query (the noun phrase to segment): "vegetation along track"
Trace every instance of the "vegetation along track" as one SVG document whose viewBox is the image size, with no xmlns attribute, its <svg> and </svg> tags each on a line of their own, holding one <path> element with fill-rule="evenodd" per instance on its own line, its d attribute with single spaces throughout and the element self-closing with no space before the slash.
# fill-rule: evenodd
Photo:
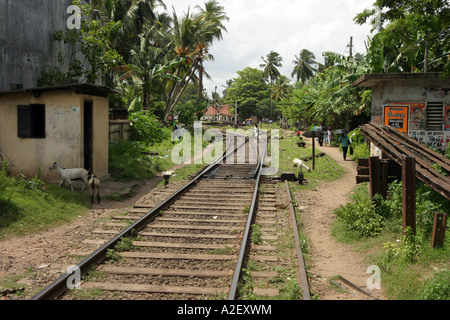
<svg viewBox="0 0 450 320">
<path fill-rule="evenodd" d="M 261 179 L 261 163 L 256 161 L 248 150 L 252 147 L 247 138 L 246 143 L 230 151 L 228 147 L 222 156 L 227 159 L 222 165 L 220 160 L 205 169 L 191 181 L 181 187 L 170 184 L 159 193 L 163 201 L 156 205 L 154 195 L 142 198 L 126 215 L 117 216 L 107 224 L 107 229 L 97 229 L 93 231 L 95 238 L 85 241 L 97 244 L 101 247 L 79 263 L 76 267 L 84 276 L 80 290 L 67 290 L 75 276 L 70 272 L 64 274 L 31 299 L 37 300 L 46 299 L 103 299 L 189 299 L 201 296 L 211 299 L 238 299 L 243 279 L 250 276 L 254 279 L 274 279 L 279 275 L 272 271 L 248 271 L 245 267 L 251 260 L 269 264 L 277 264 L 278 257 L 272 253 L 277 249 L 270 245 L 249 244 L 252 234 L 260 236 L 261 231 L 275 233 L 275 229 L 267 226 L 273 223 L 276 200 L 272 190 L 266 188 L 260 200 L 258 195 Z M 278 289 L 251 287 L 254 294 L 264 296 L 275 296 L 279 294 Z M 246 148 L 246 163 L 235 165 L 239 148 Z M 278 236 L 265 234 L 263 239 L 274 240 Z"/>
</svg>

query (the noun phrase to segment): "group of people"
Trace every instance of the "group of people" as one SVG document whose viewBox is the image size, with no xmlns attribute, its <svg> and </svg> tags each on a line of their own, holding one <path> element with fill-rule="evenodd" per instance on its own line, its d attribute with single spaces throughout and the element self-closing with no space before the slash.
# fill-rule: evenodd
<svg viewBox="0 0 450 320">
<path fill-rule="evenodd" d="M 320 125 L 320 126 L 315 129 L 320 130 L 322 130 L 323 134 L 324 135 L 319 136 L 318 141 L 320 146 L 323 146 L 324 143 L 328 145 L 329 147 L 331 146 L 332 134 L 331 130 L 328 128 L 323 124 Z"/>
<path fill-rule="evenodd" d="M 320 146 L 323 146 L 324 143 L 328 145 L 329 147 L 331 146 L 332 136 L 332 131 L 328 128 L 326 127 L 324 123 L 323 123 L 319 126 L 314 128 L 314 130 L 320 130 L 324 133 L 318 137 L 318 141 Z M 338 141 L 342 148 L 343 152 L 343 159 L 346 160 L 347 154 L 349 150 L 350 147 L 351 149 L 351 141 L 350 139 L 344 131 L 340 136 Z"/>
</svg>

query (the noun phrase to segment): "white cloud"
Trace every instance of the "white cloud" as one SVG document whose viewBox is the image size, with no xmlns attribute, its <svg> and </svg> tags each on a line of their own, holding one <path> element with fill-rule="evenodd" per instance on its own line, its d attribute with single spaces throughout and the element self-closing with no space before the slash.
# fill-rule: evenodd
<svg viewBox="0 0 450 320">
<path fill-rule="evenodd" d="M 262 62 L 261 56 L 265 56 L 271 51 L 277 51 L 283 58 L 281 73 L 289 78 L 294 66 L 292 62 L 302 49 L 308 49 L 314 53 L 318 62 L 323 62 L 322 51 L 332 51 L 343 54 L 349 54 L 348 46 L 351 35 L 353 39 L 353 53 L 365 53 L 365 47 L 364 43 L 370 33 L 370 28 L 368 24 L 361 26 L 355 24 L 353 18 L 359 13 L 373 5 L 374 0 L 280 0 L 276 1 L 262 0 L 245 1 L 241 0 L 218 0 L 231 20 L 225 23 L 227 30 L 223 35 L 223 40 L 215 43 L 209 48 L 215 59 L 213 62 L 205 62 L 205 69 L 213 79 L 204 81 L 209 95 L 216 85 L 220 93 L 226 80 L 237 77 L 237 71 L 249 66 L 257 69 Z M 204 0 L 163 0 L 169 12 L 174 8 L 179 16 L 190 7 L 192 11 L 196 5 L 203 6 Z"/>
</svg>

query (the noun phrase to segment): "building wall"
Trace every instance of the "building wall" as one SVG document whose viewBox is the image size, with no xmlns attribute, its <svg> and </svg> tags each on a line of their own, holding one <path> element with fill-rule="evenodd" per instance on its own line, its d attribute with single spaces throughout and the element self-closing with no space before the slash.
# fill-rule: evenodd
<svg viewBox="0 0 450 320">
<path fill-rule="evenodd" d="M 450 104 L 450 84 L 448 80 L 435 82 L 419 81 L 414 82 L 397 80 L 398 81 L 386 82 L 382 82 L 372 88 L 372 116 L 382 116 L 383 106 L 389 103 L 398 102 L 410 102 L 414 103 L 423 102 L 443 102 L 447 105 Z"/>
<path fill-rule="evenodd" d="M 32 93 L 9 94 L 0 95 L 0 147 L 3 155 L 9 159 L 12 172 L 16 174 L 22 172 L 28 178 L 33 177 L 40 167 L 42 179 L 46 181 L 55 181 L 59 180 L 58 172 L 47 170 L 55 160 L 61 167 L 84 167 L 83 128 L 83 118 L 84 110 L 83 103 L 85 99 L 93 101 L 93 172 L 100 177 L 106 177 L 108 173 L 108 99 L 89 95 L 77 94 L 69 90 L 59 90 L 57 91 L 43 91 L 40 97 L 34 97 Z M 45 138 L 22 138 L 18 137 L 17 105 L 45 104 Z"/>
<path fill-rule="evenodd" d="M 408 127 L 403 131 L 409 136 L 420 142 L 441 150 L 445 149 L 450 141 L 450 126 L 445 124 L 450 120 L 445 112 L 450 108 L 450 83 L 448 80 L 420 81 L 407 81 L 398 80 L 394 81 L 389 81 L 381 82 L 372 88 L 372 121 L 381 124 L 385 124 L 385 113 L 384 115 L 385 106 L 398 106 L 400 111 L 402 107 L 408 107 Z M 414 122 L 413 109 L 420 106 L 422 109 L 422 115 L 423 121 L 426 121 L 426 110 L 429 103 L 443 103 L 443 108 L 442 112 L 444 119 L 444 123 L 441 130 L 429 130 L 424 126 Z"/>
<path fill-rule="evenodd" d="M 36 87 L 38 77 L 47 67 L 63 71 L 67 70 L 71 49 L 68 45 L 53 40 L 52 34 L 60 30 L 67 30 L 66 22 L 70 14 L 66 13 L 68 6 L 72 5 L 72 0 L 0 0 L 0 19 L 1 23 L 0 32 L 0 90 L 10 90 L 10 84 L 22 84 L 24 88 Z M 81 55 L 77 54 L 75 58 L 82 59 Z M 63 59 L 62 63 L 59 58 L 60 54 Z"/>
</svg>

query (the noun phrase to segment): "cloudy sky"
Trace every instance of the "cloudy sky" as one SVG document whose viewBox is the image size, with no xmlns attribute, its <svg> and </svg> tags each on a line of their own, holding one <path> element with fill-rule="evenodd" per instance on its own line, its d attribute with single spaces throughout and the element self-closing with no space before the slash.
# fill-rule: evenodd
<svg viewBox="0 0 450 320">
<path fill-rule="evenodd" d="M 215 43 L 208 50 L 214 57 L 214 62 L 205 62 L 205 67 L 213 81 L 205 80 L 205 86 L 210 97 L 216 85 L 221 96 L 227 79 L 237 78 L 237 72 L 247 67 L 259 68 L 262 61 L 261 57 L 266 56 L 271 51 L 278 52 L 283 59 L 283 66 L 279 69 L 281 73 L 289 78 L 294 67 L 293 61 L 303 48 L 314 52 L 317 62 L 323 62 L 322 52 L 331 51 L 347 55 L 349 54 L 350 37 L 353 37 L 353 53 L 365 53 L 365 42 L 370 34 L 370 25 L 366 24 L 362 26 L 354 24 L 353 18 L 365 9 L 372 7 L 374 0 L 253 0 L 219 0 L 230 20 L 225 23 L 227 30 L 223 35 L 223 40 Z M 179 16 L 186 12 L 189 7 L 194 10 L 196 5 L 203 6 L 205 0 L 164 0 L 168 11 L 172 13 L 172 5 Z"/>
</svg>

